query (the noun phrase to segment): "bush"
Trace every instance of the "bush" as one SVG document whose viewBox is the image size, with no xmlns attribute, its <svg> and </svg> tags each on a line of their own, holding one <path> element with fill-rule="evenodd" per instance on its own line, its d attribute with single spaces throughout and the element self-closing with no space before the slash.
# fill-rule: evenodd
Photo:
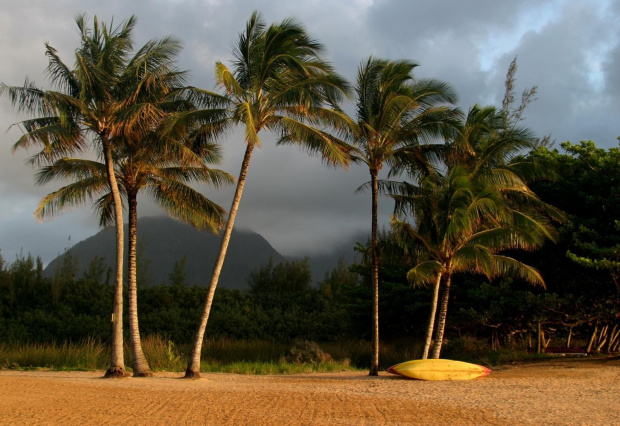
<svg viewBox="0 0 620 426">
<path fill-rule="evenodd" d="M 286 358 L 287 362 L 298 364 L 307 363 L 318 364 L 328 362 L 333 362 L 331 355 L 323 351 L 317 343 L 310 341 L 297 341 L 290 350 L 290 354 Z"/>
</svg>

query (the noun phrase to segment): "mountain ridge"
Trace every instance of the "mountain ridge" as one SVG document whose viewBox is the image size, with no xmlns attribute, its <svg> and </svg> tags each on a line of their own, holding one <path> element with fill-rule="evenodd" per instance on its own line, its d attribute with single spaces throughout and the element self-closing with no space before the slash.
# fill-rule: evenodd
<svg viewBox="0 0 620 426">
<path fill-rule="evenodd" d="M 138 268 L 139 280 L 147 281 L 149 285 L 168 284 L 174 265 L 185 257 L 186 281 L 188 285 L 207 286 L 221 242 L 220 236 L 197 230 L 174 219 L 164 216 L 140 217 L 138 225 Z M 338 258 L 342 257 L 349 263 L 353 261 L 355 241 L 344 242 L 327 254 L 309 256 L 285 256 L 279 253 L 266 239 L 256 232 L 245 229 L 234 229 L 231 238 L 227 255 L 220 278 L 219 285 L 231 289 L 246 289 L 248 277 L 251 271 L 267 263 L 271 256 L 275 263 L 308 259 L 315 283 L 322 280 L 327 272 L 337 266 Z M 76 259 L 76 277 L 82 277 L 95 257 L 103 258 L 103 263 L 106 268 L 114 268 L 115 250 L 115 233 L 113 227 L 108 227 L 88 238 L 77 243 L 49 263 L 44 271 L 44 276 L 53 277 L 62 265 L 63 256 L 70 255 Z"/>
</svg>

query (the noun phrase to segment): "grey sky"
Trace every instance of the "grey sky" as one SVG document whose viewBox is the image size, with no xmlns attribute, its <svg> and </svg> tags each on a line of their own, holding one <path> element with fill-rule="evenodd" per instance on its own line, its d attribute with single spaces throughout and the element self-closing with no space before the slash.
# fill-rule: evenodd
<svg viewBox="0 0 620 426">
<path fill-rule="evenodd" d="M 0 0 L 0 53 L 0 81 L 10 85 L 21 85 L 26 77 L 45 87 L 45 41 L 57 48 L 66 63 L 73 64 L 72 53 L 78 41 L 74 17 L 79 12 L 120 23 L 134 13 L 138 19 L 135 37 L 137 47 L 149 39 L 172 34 L 183 42 L 185 47 L 178 66 L 191 72 L 190 84 L 212 89 L 215 60 L 229 61 L 231 47 L 254 9 L 259 10 L 268 23 L 293 16 L 327 47 L 328 55 L 342 74 L 353 81 L 358 64 L 370 55 L 389 59 L 408 58 L 420 64 L 416 76 L 443 80 L 451 84 L 458 94 L 463 111 L 475 103 L 500 105 L 504 90 L 504 79 L 510 60 L 518 56 L 517 93 L 536 84 L 539 99 L 527 109 L 525 123 L 540 136 L 549 135 L 558 142 L 590 139 L 605 147 L 616 146 L 620 130 L 620 2 L 616 0 L 436 0 L 309 0 L 305 1 L 147 0 L 57 0 Z M 324 251 L 351 235 L 367 231 L 370 225 L 370 197 L 368 193 L 354 194 L 356 188 L 368 180 L 367 170 L 354 166 L 349 172 L 325 168 L 319 159 L 311 157 L 293 147 L 275 147 L 271 136 L 264 134 L 262 149 L 255 153 L 236 225 L 258 231 L 284 255 L 298 255 Z M 97 220 L 88 206 L 39 225 L 32 214 L 40 198 L 58 187 L 57 183 L 35 188 L 33 169 L 23 163 L 31 152 L 11 153 L 10 148 L 20 135 L 16 128 L 3 132 L 11 125 L 28 117 L 15 113 L 7 99 L 0 99 L 0 249 L 6 261 L 12 261 L 20 250 L 41 256 L 46 263 L 71 244 L 98 232 Z M 224 163 L 220 166 L 236 176 L 244 149 L 239 133 L 223 140 Z M 232 196 L 232 189 L 215 191 L 206 188 L 205 193 L 228 209 Z M 160 214 L 159 210 L 143 200 L 139 208 L 142 215 Z M 385 221 L 392 207 L 388 199 L 382 199 L 380 213 Z"/>
</svg>

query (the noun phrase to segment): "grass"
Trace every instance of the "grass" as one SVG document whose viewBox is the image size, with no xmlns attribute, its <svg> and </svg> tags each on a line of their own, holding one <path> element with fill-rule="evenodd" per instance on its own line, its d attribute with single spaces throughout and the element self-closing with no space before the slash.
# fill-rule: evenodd
<svg viewBox="0 0 620 426">
<path fill-rule="evenodd" d="M 204 372 L 220 372 L 238 374 L 261 375 L 282 375 L 312 373 L 321 373 L 347 371 L 355 371 L 356 369 L 344 363 L 333 362 L 313 363 L 301 363 L 301 364 L 285 362 L 238 362 L 227 364 L 211 363 L 202 361 L 200 369 Z"/>
<path fill-rule="evenodd" d="M 62 344 L 0 344 L 0 368 L 11 368 L 34 369 L 39 368 L 57 370 L 89 370 L 106 369 L 109 361 L 109 349 L 99 341 L 88 338 L 85 342 L 73 343 L 66 342 Z"/>
<path fill-rule="evenodd" d="M 444 358 L 458 360 L 483 365 L 489 367 L 493 367 L 510 364 L 519 363 L 527 363 L 558 358 L 552 355 L 528 352 L 527 347 L 522 345 L 516 345 L 512 347 L 507 347 L 494 350 L 490 348 L 488 341 L 467 336 L 451 340 L 442 350 L 441 357 Z"/>
<path fill-rule="evenodd" d="M 205 341 L 201 370 L 205 372 L 219 372 L 243 374 L 298 374 L 302 373 L 365 370 L 370 365 L 371 353 L 370 342 L 359 341 L 322 343 L 309 351 L 307 342 L 295 346 L 291 344 L 258 340 L 239 340 L 220 338 Z M 95 338 L 76 343 L 22 344 L 0 344 L 0 369 L 100 370 L 104 370 L 109 367 L 110 348 Z M 471 338 L 453 339 L 443 350 L 442 358 L 460 360 L 490 366 L 519 362 L 528 362 L 549 358 L 545 355 L 529 354 L 521 348 L 491 351 L 486 342 Z M 155 335 L 143 338 L 143 350 L 153 371 L 164 371 L 181 372 L 185 370 L 190 347 L 178 345 L 161 336 Z M 407 340 L 382 344 L 380 354 L 381 370 L 407 360 L 420 358 L 422 346 L 419 342 Z M 128 369 L 131 365 L 131 348 L 125 346 L 125 362 Z M 302 358 L 292 356 L 294 346 L 297 353 L 307 351 Z"/>
<path fill-rule="evenodd" d="M 245 374 L 294 374 L 310 372 L 329 372 L 353 369 L 347 359 L 329 362 L 301 363 L 288 362 L 285 358 L 292 345 L 257 340 L 245 341 L 226 339 L 206 340 L 203 351 L 202 372 L 223 372 Z M 95 339 L 88 339 L 79 343 L 16 344 L 0 343 L 0 369 L 103 370 L 109 367 L 110 350 L 108 346 Z M 142 338 L 144 352 L 153 371 L 166 371 L 181 372 L 185 370 L 190 347 L 179 347 L 169 340 L 157 335 Z M 132 358 L 130 348 L 125 345 L 125 366 L 130 370 Z"/>
</svg>

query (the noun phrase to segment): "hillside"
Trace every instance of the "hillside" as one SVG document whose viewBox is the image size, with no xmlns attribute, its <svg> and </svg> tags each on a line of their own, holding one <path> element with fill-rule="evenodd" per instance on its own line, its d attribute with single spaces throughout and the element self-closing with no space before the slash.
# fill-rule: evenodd
<svg viewBox="0 0 620 426">
<path fill-rule="evenodd" d="M 182 260 L 186 256 L 186 264 L 187 284 L 207 286 L 220 244 L 220 237 L 206 232 L 202 232 L 175 220 L 165 217 L 144 217 L 139 219 L 138 235 L 139 265 L 146 265 L 147 282 L 152 285 L 168 283 L 168 278 L 173 269 L 175 262 Z M 267 262 L 271 255 L 276 262 L 284 261 L 283 257 L 260 235 L 251 231 L 243 231 L 234 230 L 231 239 L 225 263 L 220 278 L 220 285 L 232 289 L 241 289 L 246 287 L 246 278 L 253 269 Z M 95 256 L 104 257 L 106 266 L 113 268 L 115 256 L 115 228 L 109 227 L 89 238 L 74 245 L 67 253 L 77 258 L 78 266 L 77 276 L 81 277 Z M 43 274 L 52 277 L 58 268 L 60 257 L 50 262 Z M 125 235 L 129 234 L 125 225 Z"/>
<path fill-rule="evenodd" d="M 175 263 L 186 257 L 186 280 L 189 285 L 207 286 L 220 244 L 220 237 L 200 231 L 170 218 L 163 217 L 142 217 L 139 221 L 138 233 L 139 269 L 142 264 L 142 274 L 146 274 L 144 281 L 151 285 L 167 284 Z M 300 258 L 286 257 L 277 252 L 261 235 L 249 230 L 234 230 L 231 239 L 226 259 L 218 285 L 231 289 L 243 289 L 247 287 L 246 279 L 252 270 L 268 261 L 272 255 L 276 263 L 288 260 L 299 260 Z M 111 227 L 102 230 L 93 236 L 74 245 L 67 253 L 78 260 L 77 277 L 82 277 L 93 259 L 97 256 L 104 259 L 105 265 L 110 268 L 114 268 L 115 250 L 115 230 Z M 343 257 L 347 262 L 352 262 L 354 258 L 353 248 L 356 241 L 363 241 L 364 237 L 348 239 L 337 247 L 333 247 L 327 253 L 310 257 L 309 262 L 315 284 L 324 279 L 325 273 L 336 267 L 339 257 Z M 62 255 L 51 262 L 44 271 L 44 275 L 50 277 L 54 276 L 62 260 Z M 129 234 L 125 226 L 125 235 Z"/>
</svg>

